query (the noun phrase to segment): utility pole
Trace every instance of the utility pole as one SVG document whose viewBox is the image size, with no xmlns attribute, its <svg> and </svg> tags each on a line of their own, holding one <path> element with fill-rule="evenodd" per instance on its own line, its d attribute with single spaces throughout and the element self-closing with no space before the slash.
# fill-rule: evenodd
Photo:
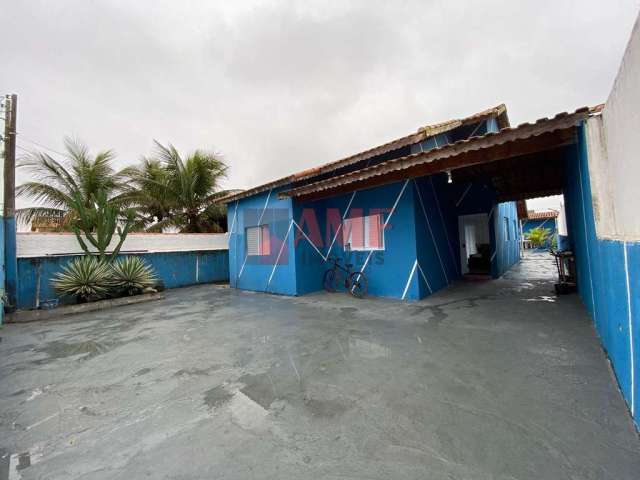
<svg viewBox="0 0 640 480">
<path fill-rule="evenodd" d="M 6 286 L 4 240 L 5 235 L 4 232 L 4 159 L 6 155 L 6 127 L 2 132 L 2 157 L 0 163 L 0 326 L 4 321 L 4 306 L 6 302 Z M 9 107 L 6 98 L 2 97 L 0 100 L 0 104 L 4 113 L 2 120 L 5 126 L 8 125 L 9 115 Z"/>
<path fill-rule="evenodd" d="M 5 95 L 4 174 L 4 250 L 5 284 L 5 308 L 12 312 L 16 307 L 17 285 L 16 226 L 15 211 L 15 179 L 16 145 L 17 107 L 17 94 Z"/>
</svg>

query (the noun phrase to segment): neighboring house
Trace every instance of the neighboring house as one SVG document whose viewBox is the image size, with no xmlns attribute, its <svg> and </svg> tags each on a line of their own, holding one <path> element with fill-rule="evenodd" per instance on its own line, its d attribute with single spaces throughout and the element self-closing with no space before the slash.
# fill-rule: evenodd
<svg viewBox="0 0 640 480">
<path fill-rule="evenodd" d="M 557 221 L 559 213 L 558 211 L 550 209 L 551 210 L 537 211 L 531 210 L 527 211 L 526 218 L 521 218 L 523 241 L 525 248 L 532 248 L 528 241 L 530 231 L 536 228 L 543 228 L 549 230 L 549 240 L 541 247 L 546 248 L 551 247 L 555 238 L 557 243 L 558 230 L 557 225 Z"/>
<path fill-rule="evenodd" d="M 62 228 L 63 218 L 60 216 L 37 216 L 32 219 L 30 228 L 31 232 L 59 232 Z"/>
<path fill-rule="evenodd" d="M 392 173 L 387 181 L 370 184 L 359 181 L 358 176 L 387 165 L 394 160 L 416 158 L 452 145 L 459 145 L 471 138 L 493 135 L 509 126 L 506 107 L 501 105 L 472 116 L 422 128 L 414 133 L 344 159 L 286 177 L 227 198 L 229 231 L 230 283 L 236 288 L 292 295 L 300 295 L 323 289 L 323 273 L 329 266 L 328 257 L 336 256 L 365 272 L 368 279 L 369 294 L 407 299 L 419 299 L 445 287 L 465 273 L 482 273 L 498 277 L 519 260 L 519 237 L 515 201 L 501 202 L 498 193 L 489 180 L 482 181 L 458 176 L 458 171 L 427 176 Z M 327 187 L 327 182 L 339 182 Z M 347 182 L 352 176 L 356 183 Z"/>
</svg>

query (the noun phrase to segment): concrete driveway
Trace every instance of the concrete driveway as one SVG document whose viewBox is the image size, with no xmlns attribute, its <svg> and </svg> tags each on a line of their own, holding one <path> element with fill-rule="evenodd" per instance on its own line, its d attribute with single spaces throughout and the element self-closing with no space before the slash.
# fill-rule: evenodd
<svg viewBox="0 0 640 480">
<path fill-rule="evenodd" d="M 590 321 L 576 296 L 554 298 L 549 275 L 552 267 L 545 255 L 531 258 L 501 280 L 481 283 L 460 283 L 417 304 L 377 299 L 356 300 L 340 294 L 287 298 L 207 286 L 170 291 L 165 300 L 43 323 L 5 326 L 0 332 L 0 479 L 136 479 L 141 478 L 202 479 L 636 479 L 640 471 L 640 443 Z"/>
</svg>

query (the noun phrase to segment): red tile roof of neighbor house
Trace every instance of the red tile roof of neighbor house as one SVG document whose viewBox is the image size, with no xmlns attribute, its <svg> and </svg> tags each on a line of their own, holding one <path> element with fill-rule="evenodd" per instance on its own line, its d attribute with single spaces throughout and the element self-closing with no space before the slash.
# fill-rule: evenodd
<svg viewBox="0 0 640 480">
<path fill-rule="evenodd" d="M 527 219 L 532 220 L 545 219 L 554 218 L 558 217 L 559 213 L 558 211 L 551 209 L 543 211 L 527 210 Z"/>
<path fill-rule="evenodd" d="M 454 119 L 422 127 L 416 132 L 342 159 L 304 170 L 235 194 L 229 195 L 219 200 L 226 203 L 250 196 L 277 187 L 304 180 L 310 180 L 319 175 L 330 172 L 397 149 L 415 144 L 435 135 L 446 132 L 463 125 L 472 124 L 490 118 L 496 118 L 500 129 L 509 128 L 509 122 L 506 107 L 503 103 L 499 105 L 460 119 Z"/>
</svg>

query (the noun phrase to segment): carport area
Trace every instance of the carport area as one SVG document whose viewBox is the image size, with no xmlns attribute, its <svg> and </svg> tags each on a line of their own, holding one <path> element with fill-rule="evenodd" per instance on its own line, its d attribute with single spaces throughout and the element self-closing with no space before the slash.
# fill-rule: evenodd
<svg viewBox="0 0 640 480">
<path fill-rule="evenodd" d="M 298 298 L 274 296 L 210 286 L 173 290 L 161 301 L 71 317 L 62 321 L 5 326 L 0 332 L 0 478 L 124 479 L 141 478 L 415 479 L 632 479 L 640 472 L 640 443 L 590 319 L 576 295 L 557 298 L 552 294 L 553 267 L 547 254 L 531 255 L 500 280 L 460 283 L 416 303 L 379 299 L 357 300 L 342 294 L 313 294 Z"/>
</svg>

